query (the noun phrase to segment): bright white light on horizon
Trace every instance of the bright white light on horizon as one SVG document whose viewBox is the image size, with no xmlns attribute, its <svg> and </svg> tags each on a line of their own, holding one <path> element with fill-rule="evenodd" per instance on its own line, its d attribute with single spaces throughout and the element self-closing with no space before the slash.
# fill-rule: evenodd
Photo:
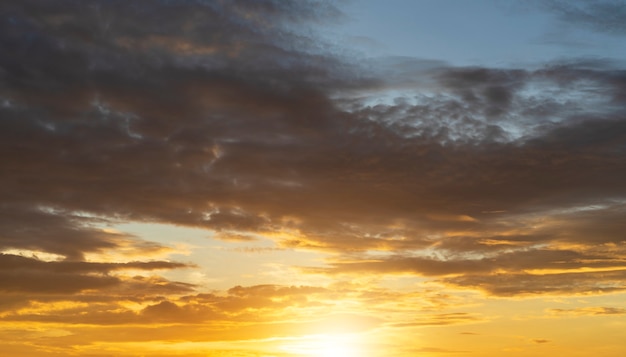
<svg viewBox="0 0 626 357">
<path fill-rule="evenodd" d="M 281 349 L 297 356 L 308 357 L 364 357 L 363 351 L 358 342 L 358 336 L 349 334 L 334 334 L 330 335 L 317 335 L 304 338 L 300 341 L 296 341 L 283 345 Z"/>
</svg>

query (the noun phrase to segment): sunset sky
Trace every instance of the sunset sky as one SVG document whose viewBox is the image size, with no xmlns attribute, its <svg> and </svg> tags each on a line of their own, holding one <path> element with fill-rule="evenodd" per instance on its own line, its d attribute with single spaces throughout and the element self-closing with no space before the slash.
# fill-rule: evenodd
<svg viewBox="0 0 626 357">
<path fill-rule="evenodd" d="M 587 356 L 620 357 L 626 356 L 626 0 L 510 0 L 2 0 L 0 4 L 0 352 L 3 357 L 115 356 L 120 357 L 413 357 Z"/>
</svg>

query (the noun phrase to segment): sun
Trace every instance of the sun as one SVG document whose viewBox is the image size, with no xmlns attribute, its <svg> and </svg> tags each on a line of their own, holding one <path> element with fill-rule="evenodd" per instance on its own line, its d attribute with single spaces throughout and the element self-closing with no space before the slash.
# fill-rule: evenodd
<svg viewBox="0 0 626 357">
<path fill-rule="evenodd" d="M 329 336 L 317 342 L 317 345 L 313 347 L 313 354 L 310 356 L 321 357 L 358 357 L 355 345 L 345 338 L 342 338 L 342 336 Z"/>
<path fill-rule="evenodd" d="M 344 334 L 331 334 L 329 335 L 320 335 L 308 336 L 300 341 L 291 343 L 283 346 L 283 349 L 302 357 L 364 357 L 360 352 L 360 348 L 354 335 Z"/>
</svg>

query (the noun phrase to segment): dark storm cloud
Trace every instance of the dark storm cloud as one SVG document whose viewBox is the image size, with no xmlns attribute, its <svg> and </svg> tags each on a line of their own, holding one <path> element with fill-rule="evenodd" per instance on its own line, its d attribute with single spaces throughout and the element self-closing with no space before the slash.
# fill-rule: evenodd
<svg viewBox="0 0 626 357">
<path fill-rule="evenodd" d="M 457 286 L 488 288 L 495 268 L 509 270 L 525 282 L 524 269 L 561 269 L 623 266 L 623 226 L 626 173 L 626 72 L 616 64 L 598 61 L 549 63 L 532 69 L 452 68 L 441 62 L 398 59 L 380 61 L 375 70 L 333 53 L 332 47 L 315 38 L 306 26 L 341 19 L 341 13 L 327 2 L 236 1 L 57 1 L 4 1 L 0 35 L 0 145 L 3 169 L 0 186 L 5 215 L 0 219 L 0 247 L 50 252 L 78 261 L 87 253 L 117 248 L 121 241 L 141 247 L 146 242 L 94 229 L 70 216 L 76 212 L 109 218 L 202 227 L 218 231 L 221 237 L 240 240 L 264 233 L 276 238 L 279 246 L 331 251 L 350 259 L 371 259 L 366 250 L 389 250 L 391 259 L 330 263 L 329 270 L 431 275 L 470 274 L 454 281 Z M 373 105 L 371 98 L 391 93 L 399 98 Z M 575 291 L 595 288 L 581 274 Z M 412 256 L 419 249 L 430 249 L 434 257 Z M 602 251 L 592 247 L 598 243 L 615 245 Z M 552 291 L 531 287 L 517 292 Z M 565 246 L 576 242 L 578 251 Z"/>
</svg>

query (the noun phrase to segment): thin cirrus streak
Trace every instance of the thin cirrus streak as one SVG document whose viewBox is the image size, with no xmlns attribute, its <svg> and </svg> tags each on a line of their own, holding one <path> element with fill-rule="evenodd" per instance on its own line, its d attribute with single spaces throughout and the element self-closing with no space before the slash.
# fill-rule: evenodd
<svg viewBox="0 0 626 357">
<path fill-rule="evenodd" d="M 623 38 L 626 13 L 618 1 L 582 2 L 474 3 L 474 12 L 458 20 L 458 27 L 445 28 L 467 4 L 459 2 L 373 2 L 337 3 L 319 0 L 197 1 L 19 1 L 4 1 L 0 6 L 0 337 L 6 356 L 432 356 L 623 355 L 624 300 L 626 265 L 626 70 L 601 42 Z M 496 65 L 490 59 L 478 64 L 454 64 L 456 59 L 368 53 L 363 44 L 384 52 L 385 45 L 366 34 L 349 35 L 331 30 L 374 15 L 391 30 L 404 26 L 402 14 L 421 16 L 435 10 L 440 23 L 414 20 L 411 26 L 429 26 L 434 38 L 454 33 L 458 45 L 507 39 L 462 37 L 464 22 L 484 17 L 486 26 L 501 15 L 516 21 L 536 16 L 549 25 L 535 48 L 568 49 L 558 56 L 546 50 L 547 60 Z M 438 44 L 422 43 L 422 53 L 440 51 Z M 591 48 L 597 55 L 568 56 Z M 576 25 L 577 47 L 567 29 Z M 600 42 L 581 45 L 596 35 Z"/>
</svg>

